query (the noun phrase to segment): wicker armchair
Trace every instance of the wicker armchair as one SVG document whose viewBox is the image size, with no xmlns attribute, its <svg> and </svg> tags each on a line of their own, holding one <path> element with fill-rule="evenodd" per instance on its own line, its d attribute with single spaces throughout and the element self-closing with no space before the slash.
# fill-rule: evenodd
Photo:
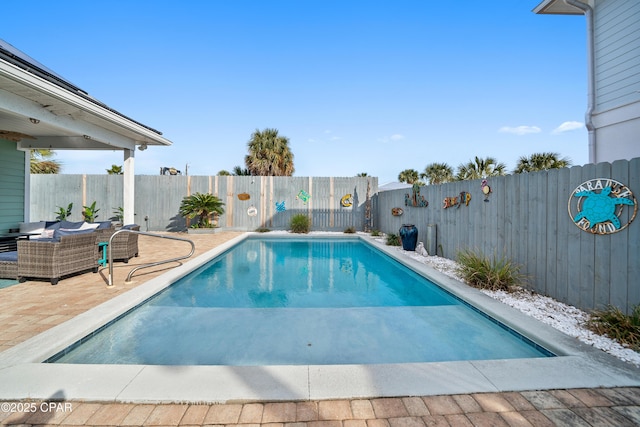
<svg viewBox="0 0 640 427">
<path fill-rule="evenodd" d="M 117 234 L 111 243 L 112 256 L 114 261 L 121 261 L 128 263 L 129 259 L 133 257 L 137 257 L 139 253 L 138 244 L 138 234 L 134 233 L 123 232 Z M 98 234 L 98 242 L 109 242 L 110 237 L 118 230 L 112 229 L 95 230 Z M 122 226 L 122 228 L 136 231 L 140 231 L 140 226 L 136 224 Z"/>
<path fill-rule="evenodd" d="M 16 279 L 18 274 L 17 263 L 17 251 L 1 252 L 0 255 L 0 278 L 7 279 Z"/>
<path fill-rule="evenodd" d="M 23 240 L 18 241 L 18 281 L 23 282 L 28 278 L 50 279 L 52 285 L 56 285 L 61 277 L 90 270 L 97 274 L 98 268 L 98 256 L 97 235 L 94 231 L 86 233 L 76 233 L 60 236 L 59 241 Z"/>
<path fill-rule="evenodd" d="M 111 237 L 116 230 L 115 228 L 111 227 L 112 228 L 108 228 L 96 229 L 95 232 L 97 236 L 97 243 L 99 243 L 108 242 L 110 237 Z"/>
</svg>

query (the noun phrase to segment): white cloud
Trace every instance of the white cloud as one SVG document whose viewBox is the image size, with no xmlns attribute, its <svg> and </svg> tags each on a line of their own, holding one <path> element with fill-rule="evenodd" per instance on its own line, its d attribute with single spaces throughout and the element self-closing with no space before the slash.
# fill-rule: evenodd
<svg viewBox="0 0 640 427">
<path fill-rule="evenodd" d="M 504 126 L 497 131 L 500 133 L 509 133 L 517 135 L 523 135 L 537 133 L 541 132 L 540 128 L 536 126 L 522 126 L 512 127 Z"/>
<path fill-rule="evenodd" d="M 344 139 L 340 136 L 335 135 L 331 130 L 324 130 L 320 136 L 313 137 L 306 139 L 310 143 L 315 143 L 319 144 L 332 142 L 341 140 Z"/>
<path fill-rule="evenodd" d="M 558 134 L 571 131 L 578 129 L 580 129 L 584 127 L 584 123 L 576 121 L 568 121 L 564 122 L 550 133 L 554 134 Z"/>
<path fill-rule="evenodd" d="M 387 137 L 387 136 L 378 139 L 379 142 L 386 143 L 398 141 L 402 140 L 405 138 L 404 135 L 400 134 L 394 134 L 392 135 Z"/>
</svg>

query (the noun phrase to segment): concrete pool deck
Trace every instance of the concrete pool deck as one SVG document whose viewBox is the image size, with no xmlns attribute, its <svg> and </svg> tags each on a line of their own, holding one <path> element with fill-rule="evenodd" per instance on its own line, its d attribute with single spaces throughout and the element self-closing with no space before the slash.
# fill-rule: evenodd
<svg viewBox="0 0 640 427">
<path fill-rule="evenodd" d="M 222 232 L 212 236 L 186 236 L 196 243 L 198 258 L 175 269 L 140 273 L 131 285 L 123 285 L 124 278 L 131 268 L 146 261 L 176 256 L 180 243 L 140 236 L 141 257 L 128 264 L 116 263 L 115 288 L 106 288 L 106 270 L 62 280 L 56 287 L 43 282 L 28 282 L 0 290 L 0 349 L 4 350 L 0 355 L 0 400 L 10 402 L 61 400 L 76 402 L 78 406 L 93 405 L 132 410 L 138 406 L 146 408 L 169 408 L 182 413 L 179 422 L 197 403 L 225 403 L 231 413 L 241 408 L 234 422 L 231 415 L 226 422 L 213 422 L 209 424 L 242 424 L 240 414 L 252 404 L 241 405 L 235 402 L 255 402 L 262 410 L 261 424 L 265 419 L 266 402 L 280 402 L 289 414 L 278 422 L 297 422 L 289 411 L 305 402 L 316 408 L 317 417 L 304 422 L 328 420 L 319 414 L 324 401 L 348 403 L 353 412 L 354 402 L 368 402 L 373 409 L 377 403 L 393 401 L 412 417 L 408 396 L 417 396 L 429 409 L 429 396 L 438 396 L 448 402 L 459 402 L 451 414 L 438 414 L 438 410 L 428 411 L 436 415 L 466 415 L 460 404 L 464 400 L 474 401 L 476 410 L 485 395 L 508 403 L 507 397 L 529 401 L 529 410 L 540 412 L 543 408 L 573 411 L 570 401 L 582 409 L 591 406 L 575 395 L 589 396 L 596 401 L 598 410 L 622 407 L 616 414 L 624 413 L 634 423 L 640 423 L 640 370 L 563 334 L 435 271 L 379 245 L 382 249 L 471 303 L 482 307 L 495 318 L 518 330 L 561 357 L 537 359 L 379 365 L 226 367 L 222 366 L 60 365 L 39 363 L 95 329 L 169 284 L 176 278 L 245 237 L 242 233 Z M 372 419 L 389 419 L 381 409 Z M 208 414 L 218 407 L 204 405 Z M 520 410 L 512 403 L 502 408 Z M 552 397 L 557 403 L 539 403 Z M 362 420 L 353 414 L 345 420 Z M 5 418 L 11 422 L 16 415 Z M 405 414 L 400 408 L 395 414 Z"/>
</svg>

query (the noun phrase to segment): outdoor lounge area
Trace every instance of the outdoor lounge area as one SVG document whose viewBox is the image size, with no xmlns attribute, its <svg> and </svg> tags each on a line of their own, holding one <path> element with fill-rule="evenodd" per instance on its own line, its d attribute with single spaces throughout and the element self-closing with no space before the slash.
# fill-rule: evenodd
<svg viewBox="0 0 640 427">
<path fill-rule="evenodd" d="M 31 279 L 49 280 L 52 285 L 56 285 L 60 279 L 87 271 L 97 273 L 99 264 L 105 267 L 109 250 L 113 260 L 128 263 L 129 259 L 138 255 L 138 235 L 134 233 L 119 233 L 112 237 L 120 229 L 139 231 L 140 227 L 134 224 L 116 228 L 110 221 L 96 223 L 60 221 L 50 222 L 43 222 L 36 223 L 25 223 L 21 225 L 19 236 L 15 238 L 15 249 L 0 252 L 0 279 L 16 279 L 21 282 Z"/>
</svg>

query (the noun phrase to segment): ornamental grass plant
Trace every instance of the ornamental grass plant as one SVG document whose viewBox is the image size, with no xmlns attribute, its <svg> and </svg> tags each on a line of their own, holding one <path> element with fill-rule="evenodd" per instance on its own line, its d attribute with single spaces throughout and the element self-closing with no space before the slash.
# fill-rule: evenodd
<svg viewBox="0 0 640 427">
<path fill-rule="evenodd" d="M 625 314 L 618 307 L 612 306 L 608 306 L 603 310 L 594 311 L 591 315 L 585 326 L 590 330 L 600 335 L 604 335 L 636 351 L 640 351 L 640 305 L 635 305 L 630 315 Z"/>
<path fill-rule="evenodd" d="M 291 232 L 296 233 L 309 233 L 310 229 L 310 220 L 308 216 L 303 214 L 297 214 L 292 216 L 290 222 L 290 226 Z"/>
<path fill-rule="evenodd" d="M 457 256 L 458 268 L 458 272 L 467 283 L 472 286 L 478 288 L 496 291 L 501 290 L 509 292 L 515 287 L 521 285 L 525 280 L 525 276 L 520 273 L 522 266 L 510 260 L 503 256 L 494 255 L 490 257 L 477 250 L 464 249 L 458 252 Z"/>
</svg>

